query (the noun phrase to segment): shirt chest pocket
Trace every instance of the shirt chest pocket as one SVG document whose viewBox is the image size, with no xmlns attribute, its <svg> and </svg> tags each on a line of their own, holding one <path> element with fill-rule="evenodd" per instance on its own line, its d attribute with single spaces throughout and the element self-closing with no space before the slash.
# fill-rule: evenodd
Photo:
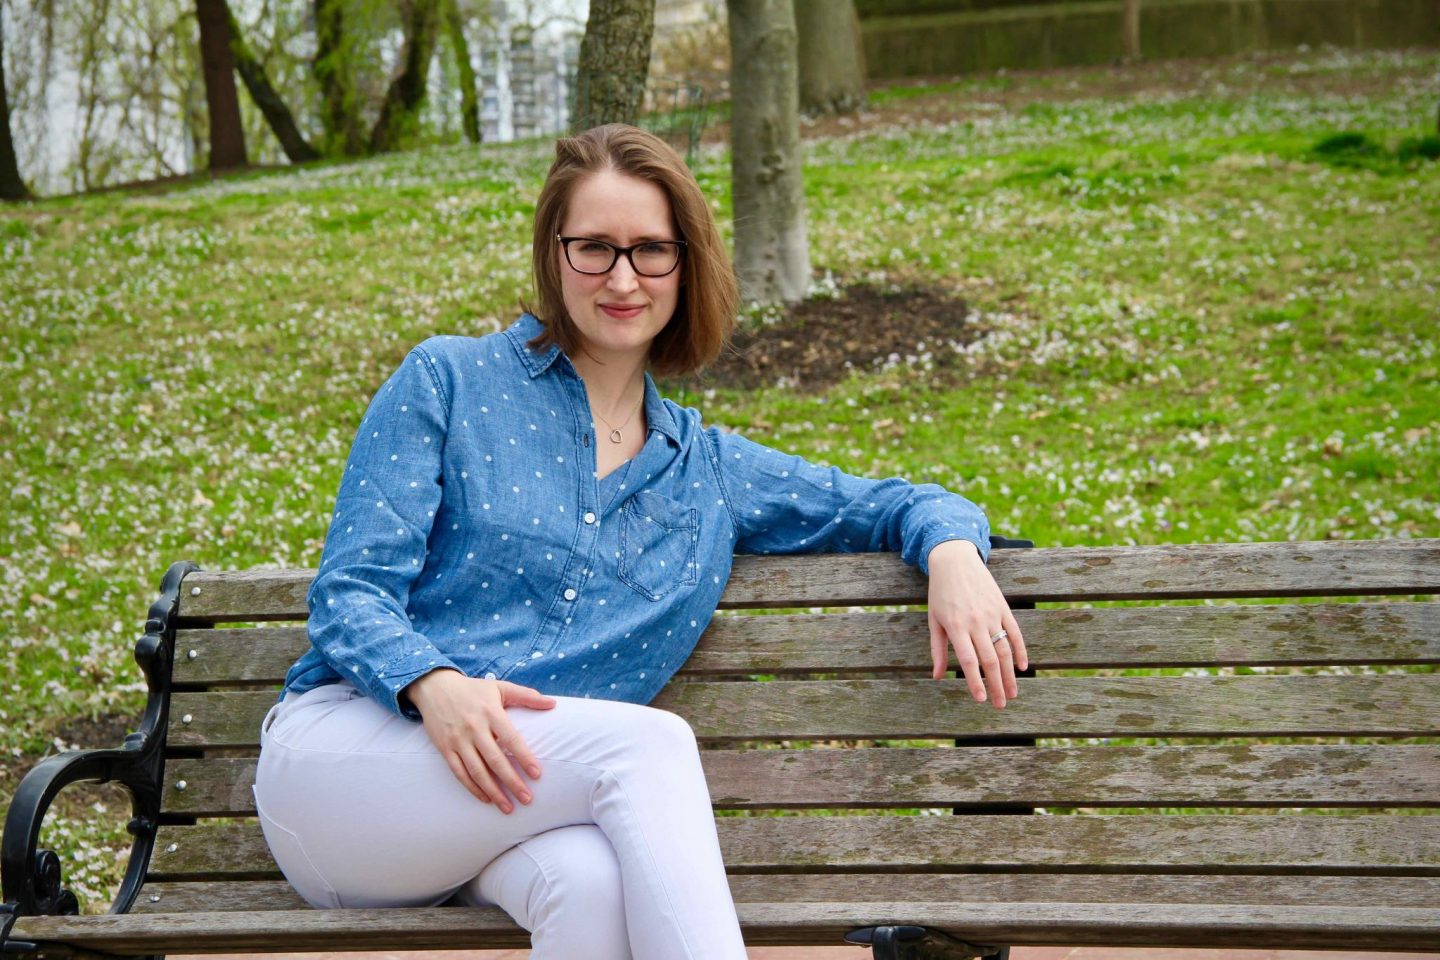
<svg viewBox="0 0 1440 960">
<path fill-rule="evenodd" d="M 661 600 L 680 586 L 697 584 L 696 547 L 698 539 L 698 517 L 695 509 L 655 493 L 637 492 L 621 506 L 619 577 L 631 588 L 652 601 Z"/>
</svg>

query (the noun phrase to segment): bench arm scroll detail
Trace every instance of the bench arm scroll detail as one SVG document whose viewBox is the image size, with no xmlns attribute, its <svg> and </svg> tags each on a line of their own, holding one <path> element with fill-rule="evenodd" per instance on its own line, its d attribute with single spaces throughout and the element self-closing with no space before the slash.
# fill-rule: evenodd
<svg viewBox="0 0 1440 960">
<path fill-rule="evenodd" d="M 160 596 L 150 608 L 144 635 L 136 642 L 135 657 L 147 680 L 148 699 L 139 730 L 128 735 L 120 748 L 66 752 L 40 761 L 21 781 L 6 816 L 0 848 L 0 939 L 2 945 L 16 917 L 35 915 L 77 915 L 79 903 L 72 892 L 63 888 L 60 858 L 52 851 L 38 848 L 41 826 L 52 801 L 67 786 L 79 782 L 120 783 L 131 792 L 132 818 L 126 827 L 134 838 L 126 874 L 109 912 L 124 913 L 132 905 L 146 874 L 160 817 L 165 743 L 176 621 L 182 579 L 200 567 L 186 560 L 172 565 L 163 578 Z"/>
</svg>

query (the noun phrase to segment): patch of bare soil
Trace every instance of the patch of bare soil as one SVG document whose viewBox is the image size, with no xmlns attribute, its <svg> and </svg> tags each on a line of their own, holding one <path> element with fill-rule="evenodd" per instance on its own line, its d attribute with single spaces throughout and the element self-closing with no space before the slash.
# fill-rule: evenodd
<svg viewBox="0 0 1440 960">
<path fill-rule="evenodd" d="M 969 344 L 985 332 L 967 320 L 967 303 L 949 291 L 933 286 L 912 284 L 889 289 L 854 284 L 834 299 L 812 299 L 791 306 L 779 321 L 762 326 L 741 328 L 732 342 L 732 347 L 697 380 L 685 386 L 748 389 L 777 385 L 810 390 L 824 390 L 844 380 L 853 371 L 865 371 L 931 356 L 937 370 L 953 365 L 954 344 Z"/>
<path fill-rule="evenodd" d="M 133 730 L 139 721 L 139 716 L 116 714 L 94 718 L 68 718 L 53 725 L 53 737 L 64 743 L 64 749 L 113 749 L 121 746 L 127 733 Z M 33 756 L 0 756 L 0 796 L 6 808 L 25 774 L 42 758 Z M 77 785 L 64 790 L 51 809 L 59 813 L 71 814 L 94 803 L 98 796 L 121 788 L 109 788 L 96 785 Z"/>
</svg>

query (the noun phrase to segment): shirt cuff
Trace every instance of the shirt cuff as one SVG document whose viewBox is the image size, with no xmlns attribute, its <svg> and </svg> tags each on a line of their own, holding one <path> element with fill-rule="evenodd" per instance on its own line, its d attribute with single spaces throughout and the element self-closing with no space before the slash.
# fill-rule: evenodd
<svg viewBox="0 0 1440 960">
<path fill-rule="evenodd" d="M 921 571 L 928 577 L 930 573 L 928 560 L 930 552 L 941 543 L 953 540 L 964 540 L 973 544 L 977 547 L 982 561 L 988 562 L 990 551 L 990 545 L 988 537 L 981 538 L 975 535 L 964 535 L 956 531 L 939 531 L 926 537 L 922 544 L 918 564 Z"/>
<path fill-rule="evenodd" d="M 461 669 L 428 642 L 385 663 L 375 673 L 375 684 L 388 694 L 388 705 L 393 712 L 412 720 L 421 720 L 421 714 L 407 699 L 403 705 L 398 697 L 402 690 L 421 677 L 438 669 L 449 668 L 464 673 Z"/>
</svg>

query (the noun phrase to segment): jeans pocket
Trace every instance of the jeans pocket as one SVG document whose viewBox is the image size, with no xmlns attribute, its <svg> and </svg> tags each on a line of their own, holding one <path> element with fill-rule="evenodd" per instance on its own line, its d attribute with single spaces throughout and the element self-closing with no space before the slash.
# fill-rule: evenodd
<svg viewBox="0 0 1440 960">
<path fill-rule="evenodd" d="M 331 909 L 343 906 L 334 889 L 315 866 L 297 835 L 277 823 L 263 811 L 260 805 L 257 793 L 252 786 L 252 794 L 256 794 L 256 809 L 266 843 L 282 874 L 300 896 L 313 907 Z"/>
<path fill-rule="evenodd" d="M 644 491 L 636 493 L 621 506 L 619 577 L 634 590 L 652 601 L 661 600 L 680 586 L 699 582 L 695 558 L 698 535 L 697 510 L 661 495 Z"/>
</svg>

